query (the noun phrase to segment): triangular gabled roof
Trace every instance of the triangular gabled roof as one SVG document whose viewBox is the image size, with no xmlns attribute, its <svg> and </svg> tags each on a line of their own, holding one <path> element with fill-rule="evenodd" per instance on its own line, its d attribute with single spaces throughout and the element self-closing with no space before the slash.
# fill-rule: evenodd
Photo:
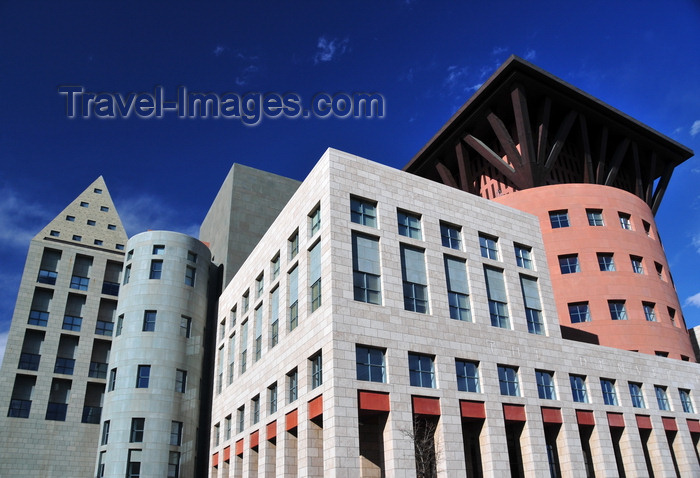
<svg viewBox="0 0 700 478">
<path fill-rule="evenodd" d="M 128 238 L 112 199 L 102 176 L 100 176 L 89 186 L 58 215 L 37 234 L 34 239 L 44 239 L 76 244 L 88 247 L 112 251 L 123 251 Z"/>
</svg>

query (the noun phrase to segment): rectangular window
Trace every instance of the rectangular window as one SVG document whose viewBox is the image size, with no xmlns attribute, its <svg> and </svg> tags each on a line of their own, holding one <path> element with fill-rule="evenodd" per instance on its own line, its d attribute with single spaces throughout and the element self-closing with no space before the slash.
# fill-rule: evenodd
<svg viewBox="0 0 700 478">
<path fill-rule="evenodd" d="M 629 382 L 629 388 L 631 399 L 632 399 L 632 403 L 635 408 L 646 408 L 642 391 L 642 384 L 640 383 Z"/>
<path fill-rule="evenodd" d="M 57 357 L 55 363 L 54 369 L 54 373 L 61 374 L 72 375 L 74 370 L 75 363 L 75 359 L 62 357 Z"/>
<path fill-rule="evenodd" d="M 279 341 L 279 287 L 276 287 L 270 294 L 270 319 L 269 317 L 270 325 L 270 348 L 271 348 L 277 345 Z"/>
<path fill-rule="evenodd" d="M 602 210 L 598 209 L 586 209 L 588 221 L 589 226 L 604 226 L 603 218 L 602 214 Z"/>
<path fill-rule="evenodd" d="M 141 478 L 141 460 L 142 450 L 130 449 L 128 452 L 127 471 L 126 478 Z"/>
<path fill-rule="evenodd" d="M 271 275 L 271 280 L 273 281 L 279 277 L 281 264 L 280 266 L 280 256 L 279 251 L 271 261 L 270 269 Z"/>
<path fill-rule="evenodd" d="M 642 257 L 636 256 L 630 256 L 631 264 L 633 272 L 637 274 L 643 274 L 644 272 L 642 261 Z"/>
<path fill-rule="evenodd" d="M 428 313 L 427 280 L 424 257 L 424 252 L 421 250 L 402 245 L 400 246 L 402 273 L 404 301 L 404 308 L 407 310 L 422 313 Z"/>
<path fill-rule="evenodd" d="M 536 379 L 538 391 L 539 399 L 545 399 L 556 400 L 556 394 L 553 377 L 553 372 L 550 371 L 536 370 Z"/>
<path fill-rule="evenodd" d="M 613 300 L 608 301 L 609 309 L 612 320 L 627 320 L 627 315 L 625 305 L 625 301 Z"/>
<path fill-rule="evenodd" d="M 240 358 L 241 366 L 241 374 L 245 372 L 247 367 L 247 347 L 248 325 L 248 321 L 246 320 L 242 323 L 241 330 L 240 344 L 241 354 Z"/>
<path fill-rule="evenodd" d="M 230 440 L 231 436 L 232 428 L 232 417 L 233 416 L 229 415 L 225 417 L 224 440 Z"/>
<path fill-rule="evenodd" d="M 89 256 L 85 256 L 77 254 L 75 260 L 70 284 L 70 288 L 83 291 L 88 291 L 90 271 L 93 263 L 93 258 Z"/>
<path fill-rule="evenodd" d="M 257 424 L 260 420 L 260 399 L 259 395 L 254 396 L 251 401 L 252 407 L 252 424 Z"/>
<path fill-rule="evenodd" d="M 377 224 L 376 203 L 356 198 L 351 198 L 351 222 L 363 225 L 376 228 Z"/>
<path fill-rule="evenodd" d="M 309 227 L 310 233 L 309 237 L 313 237 L 320 229 L 321 225 L 321 216 L 320 205 L 309 215 Z"/>
<path fill-rule="evenodd" d="M 470 305 L 469 300 L 469 291 L 465 260 L 448 256 L 444 256 L 444 263 L 447 285 L 449 309 L 451 318 L 456 320 L 471 321 Z"/>
<path fill-rule="evenodd" d="M 245 428 L 245 408 L 246 407 L 242 406 L 238 408 L 237 413 L 237 420 L 238 426 L 237 431 L 238 433 L 242 432 Z"/>
<path fill-rule="evenodd" d="M 145 422 L 145 418 L 132 418 L 131 422 L 130 435 L 130 443 L 139 443 L 143 442 L 144 434 Z"/>
<path fill-rule="evenodd" d="M 229 337 L 229 343 L 228 354 L 229 358 L 228 371 L 228 384 L 230 385 L 233 381 L 234 376 L 235 372 L 235 333 Z"/>
<path fill-rule="evenodd" d="M 293 233 L 293 234 L 288 240 L 288 244 L 289 258 L 290 260 L 294 258 L 298 253 L 299 249 L 298 230 Z"/>
<path fill-rule="evenodd" d="M 616 270 L 614 262 L 614 257 L 612 253 L 597 253 L 597 257 L 600 271 L 614 271 Z"/>
<path fill-rule="evenodd" d="M 110 422 L 109 420 L 105 420 L 103 424 L 100 445 L 107 445 L 108 443 L 109 438 Z"/>
<path fill-rule="evenodd" d="M 89 203 L 87 202 L 81 201 L 80 203 L 80 207 L 84 207 L 85 208 L 89 207 Z"/>
<path fill-rule="evenodd" d="M 187 338 L 191 337 L 191 327 L 192 321 L 191 317 L 181 316 L 180 325 L 180 336 Z"/>
<path fill-rule="evenodd" d="M 62 325 L 62 329 L 71 331 L 75 331 L 77 332 L 81 330 L 82 317 L 73 316 L 65 315 Z"/>
<path fill-rule="evenodd" d="M 70 288 L 79 290 L 84 291 L 88 290 L 89 281 L 89 277 L 81 277 L 73 275 L 71 279 Z"/>
<path fill-rule="evenodd" d="M 588 403 L 586 384 L 586 380 L 585 376 L 575 375 L 570 375 L 570 381 L 573 399 L 575 402 L 584 403 Z"/>
<path fill-rule="evenodd" d="M 181 393 L 185 393 L 186 389 L 187 375 L 187 371 L 179 369 L 177 369 L 176 372 L 175 391 Z"/>
<path fill-rule="evenodd" d="M 618 404 L 617 395 L 616 397 L 615 381 L 610 379 L 601 378 L 600 381 L 604 402 L 607 405 L 613 405 L 617 406 Z"/>
<path fill-rule="evenodd" d="M 195 268 L 190 266 L 186 266 L 185 277 L 184 281 L 186 285 L 193 287 L 194 287 L 195 284 L 196 270 Z"/>
<path fill-rule="evenodd" d="M 163 245 L 154 245 L 152 249 L 152 254 L 155 255 L 164 255 L 165 251 L 165 246 Z"/>
<path fill-rule="evenodd" d="M 150 268 L 149 279 L 160 279 L 162 275 L 163 265 L 163 261 L 161 260 L 152 260 L 151 263 Z"/>
<path fill-rule="evenodd" d="M 288 294 L 289 300 L 289 330 L 292 331 L 297 327 L 298 323 L 298 267 L 294 267 L 288 274 L 288 286 L 289 290 Z"/>
<path fill-rule="evenodd" d="M 517 265 L 527 269 L 534 270 L 534 265 L 533 265 L 531 249 L 529 246 L 525 246 L 517 244 L 514 244 L 514 249 L 516 260 Z"/>
<path fill-rule="evenodd" d="M 157 311 L 149 310 L 144 312 L 143 324 L 142 331 L 155 331 Z"/>
<path fill-rule="evenodd" d="M 188 251 L 187 254 L 187 260 L 191 262 L 196 263 L 197 261 L 197 254 L 191 251 Z"/>
<path fill-rule="evenodd" d="M 180 452 L 170 451 L 169 454 L 168 467 L 168 471 L 167 478 L 179 478 L 180 476 L 179 470 L 180 458 L 181 455 Z"/>
<path fill-rule="evenodd" d="M 657 321 L 656 317 L 655 308 L 655 303 L 643 302 L 643 308 L 645 315 L 647 321 L 651 321 L 653 322 Z"/>
<path fill-rule="evenodd" d="M 413 353 L 409 353 L 408 357 L 410 381 L 410 385 L 413 386 L 428 388 L 435 388 L 434 357 L 432 356 Z"/>
<path fill-rule="evenodd" d="M 123 285 L 125 285 L 129 283 L 131 271 L 131 264 L 130 264 L 125 267 L 124 272 Z"/>
<path fill-rule="evenodd" d="M 116 383 L 117 372 L 117 368 L 112 368 L 110 371 L 108 386 L 108 391 L 112 391 L 115 389 Z"/>
<path fill-rule="evenodd" d="M 383 349 L 356 345 L 356 371 L 358 380 L 383 383 L 385 382 L 385 350 Z"/>
<path fill-rule="evenodd" d="M 309 359 L 311 363 L 311 389 L 314 389 L 323 384 L 322 369 L 322 355 L 320 351 Z"/>
<path fill-rule="evenodd" d="M 296 368 L 287 373 L 287 398 L 288 398 L 287 402 L 290 403 L 294 402 L 298 397 L 298 372 Z"/>
<path fill-rule="evenodd" d="M 665 411 L 670 411 L 671 407 L 668 399 L 666 391 L 666 387 L 655 385 L 655 393 L 657 400 L 658 405 L 660 410 Z"/>
<path fill-rule="evenodd" d="M 501 395 L 512 396 L 520 396 L 518 376 L 518 369 L 514 367 L 502 365 L 498 365 L 498 375 Z"/>
<path fill-rule="evenodd" d="M 455 361 L 458 390 L 461 391 L 475 392 L 476 393 L 480 392 L 480 387 L 478 371 L 478 364 L 475 362 L 456 359 Z"/>
<path fill-rule="evenodd" d="M 552 228 L 564 228 L 570 226 L 568 214 L 568 210 L 561 210 L 559 211 L 550 211 L 549 213 L 550 223 Z"/>
<path fill-rule="evenodd" d="M 89 220 L 87 220 L 87 225 L 91 226 L 95 226 L 96 225 L 96 221 L 92 220 L 87 219 Z"/>
<path fill-rule="evenodd" d="M 441 222 L 440 227 L 442 246 L 457 250 L 461 250 L 461 227 Z"/>
<path fill-rule="evenodd" d="M 542 314 L 542 307 L 538 290 L 537 279 L 520 275 L 520 277 L 523 296 L 528 329 L 530 333 L 542 335 L 544 334 L 544 324 Z"/>
<path fill-rule="evenodd" d="M 623 229 L 630 230 L 632 229 L 631 220 L 631 216 L 628 214 L 619 212 L 619 216 L 620 224 L 622 228 Z"/>
<path fill-rule="evenodd" d="M 420 216 L 409 212 L 397 211 L 398 229 L 400 235 L 416 239 L 422 239 L 421 226 L 421 221 Z"/>
<path fill-rule="evenodd" d="M 110 209 L 106 206 L 100 206 L 100 211 L 103 212 L 108 212 L 109 210 Z"/>
<path fill-rule="evenodd" d="M 355 300 L 375 304 L 381 304 L 381 282 L 380 280 L 381 268 L 379 252 L 379 239 L 372 237 L 353 233 L 352 237 L 353 259 L 353 287 Z"/>
<path fill-rule="evenodd" d="M 149 384 L 150 375 L 151 367 L 150 365 L 138 365 L 137 374 L 136 384 L 136 388 L 148 388 Z"/>
<path fill-rule="evenodd" d="M 588 302 L 582 302 L 580 303 L 572 303 L 568 304 L 568 309 L 571 323 L 590 322 L 591 318 L 589 306 Z"/>
<path fill-rule="evenodd" d="M 214 441 L 215 447 L 218 447 L 220 443 L 220 423 L 216 423 L 213 428 L 214 436 Z"/>
<path fill-rule="evenodd" d="M 268 387 L 268 409 L 270 415 L 276 413 L 278 405 L 277 404 L 278 393 L 277 390 L 277 381 Z"/>
<path fill-rule="evenodd" d="M 261 273 L 256 279 L 255 284 L 255 288 L 256 294 L 255 296 L 256 300 L 261 297 L 262 294 L 264 289 L 264 273 Z"/>
<path fill-rule="evenodd" d="M 510 327 L 507 305 L 507 298 L 503 273 L 501 270 L 485 267 L 484 269 L 486 282 L 490 316 L 492 326 L 496 327 L 509 329 Z"/>
<path fill-rule="evenodd" d="M 250 303 L 249 298 L 249 290 L 247 290 L 243 293 L 242 298 L 242 302 L 243 312 L 244 314 L 248 312 Z"/>
<path fill-rule="evenodd" d="M 255 332 L 254 353 L 254 360 L 257 361 L 261 358 L 262 354 L 262 304 L 256 308 L 254 314 L 255 321 L 254 328 L 255 326 L 254 334 Z"/>
<path fill-rule="evenodd" d="M 492 236 L 485 235 L 483 234 L 479 234 L 479 240 L 481 256 L 488 259 L 499 260 L 498 249 L 498 239 Z"/>
<path fill-rule="evenodd" d="M 178 421 L 171 421 L 171 427 L 169 444 L 173 446 L 180 446 L 182 442 L 183 423 Z"/>
<path fill-rule="evenodd" d="M 579 260 L 577 254 L 570 255 L 563 255 L 558 257 L 559 264 L 561 273 L 564 274 L 576 273 L 580 272 Z"/>
<path fill-rule="evenodd" d="M 660 264 L 656 262 L 655 263 L 655 267 L 657 274 L 657 275 L 659 278 L 659 279 L 663 280 L 663 266 Z"/>
<path fill-rule="evenodd" d="M 689 413 L 695 413 L 694 409 L 690 395 L 690 391 L 686 389 L 679 389 L 680 398 L 683 409 L 684 412 Z"/>
<path fill-rule="evenodd" d="M 321 275 L 321 244 L 319 240 L 309 251 L 309 279 L 311 302 L 311 312 L 313 312 L 319 308 L 322 304 Z"/>
</svg>

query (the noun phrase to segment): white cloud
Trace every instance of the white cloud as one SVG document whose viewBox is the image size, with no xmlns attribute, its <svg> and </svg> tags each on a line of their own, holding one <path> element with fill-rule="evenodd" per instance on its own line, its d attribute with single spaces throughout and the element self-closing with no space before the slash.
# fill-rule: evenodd
<svg viewBox="0 0 700 478">
<path fill-rule="evenodd" d="M 0 365 L 1 365 L 4 358 L 4 355 L 7 343 L 9 332 L 10 331 L 6 331 L 1 333 L 0 334 Z"/>
<path fill-rule="evenodd" d="M 0 244 L 4 247 L 15 247 L 26 248 L 30 241 L 46 223 L 50 221 L 59 211 L 49 211 L 44 205 L 34 202 L 27 197 L 23 197 L 15 190 L 7 186 L 0 186 Z"/>
<path fill-rule="evenodd" d="M 225 47 L 221 45 L 217 45 L 213 51 L 213 54 L 217 57 L 218 57 L 222 54 L 223 54 L 226 49 Z"/>
<path fill-rule="evenodd" d="M 690 129 L 690 132 L 691 136 L 695 136 L 699 134 L 700 134 L 700 120 L 696 120 L 692 125 Z"/>
<path fill-rule="evenodd" d="M 687 298 L 684 303 L 684 306 L 692 306 L 700 308 L 700 292 L 699 292 Z"/>
<path fill-rule="evenodd" d="M 496 46 L 498 47 L 494 47 L 492 51 L 492 55 L 499 55 L 506 52 L 508 49 L 505 47 L 500 47 Z"/>
<path fill-rule="evenodd" d="M 198 238 L 199 230 L 199 225 L 196 221 L 188 224 L 182 221 L 182 212 L 166 204 L 165 200 L 153 195 L 142 195 L 138 196 L 130 196 L 118 201 L 118 209 L 120 217 L 129 237 L 148 230 L 164 230 L 180 232 Z"/>
<path fill-rule="evenodd" d="M 337 38 L 330 40 L 324 36 L 318 38 L 317 46 L 318 50 L 314 56 L 314 64 L 318 64 L 320 62 L 327 62 L 332 61 L 335 57 L 346 53 L 349 49 L 349 40 L 347 37 L 341 40 Z"/>
<path fill-rule="evenodd" d="M 530 61 L 531 61 L 535 60 L 536 56 L 536 51 L 532 49 L 528 49 L 525 54 L 524 59 Z"/>
<path fill-rule="evenodd" d="M 468 67 L 459 67 L 456 65 L 450 65 L 447 69 L 447 75 L 443 83 L 450 88 L 454 88 L 463 85 L 466 79 Z"/>
</svg>

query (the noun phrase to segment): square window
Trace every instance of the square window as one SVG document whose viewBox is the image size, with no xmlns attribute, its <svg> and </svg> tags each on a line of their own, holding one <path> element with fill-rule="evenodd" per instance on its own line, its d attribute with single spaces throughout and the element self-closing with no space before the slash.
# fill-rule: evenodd
<svg viewBox="0 0 700 478">
<path fill-rule="evenodd" d="M 655 393 L 657 400 L 658 405 L 660 410 L 665 411 L 670 411 L 671 407 L 668 399 L 666 391 L 666 387 L 655 385 Z"/>
<path fill-rule="evenodd" d="M 62 329 L 66 330 L 79 332 L 81 328 L 82 317 L 80 317 L 65 315 L 63 320 Z"/>
<path fill-rule="evenodd" d="M 531 251 L 530 247 L 517 244 L 514 244 L 514 249 L 516 260 L 517 265 L 520 267 L 532 270 L 534 270 Z"/>
<path fill-rule="evenodd" d="M 655 304 L 653 303 L 643 302 L 643 307 L 646 319 L 648 321 L 656 322 Z"/>
<path fill-rule="evenodd" d="M 164 255 L 165 251 L 165 246 L 163 245 L 154 245 L 152 249 L 152 254 L 155 255 Z"/>
<path fill-rule="evenodd" d="M 608 301 L 609 308 L 612 320 L 627 320 L 627 317 L 625 305 L 625 301 L 614 300 L 612 301 Z"/>
<path fill-rule="evenodd" d="M 600 380 L 604 402 L 607 405 L 613 405 L 617 406 L 618 404 L 617 395 L 616 397 L 615 381 L 610 379 L 601 378 Z"/>
<path fill-rule="evenodd" d="M 632 230 L 631 220 L 631 216 L 629 214 L 623 213 L 619 213 L 619 219 L 622 229 L 631 230 Z"/>
<path fill-rule="evenodd" d="M 83 291 L 87 291 L 89 284 L 89 277 L 84 277 L 73 275 L 71 278 L 70 288 Z"/>
<path fill-rule="evenodd" d="M 310 237 L 314 236 L 320 229 L 321 225 L 321 216 L 320 205 L 309 215 L 309 223 Z"/>
<path fill-rule="evenodd" d="M 357 198 L 351 197 L 351 222 L 363 225 L 376 228 L 377 224 L 376 204 L 377 203 Z"/>
<path fill-rule="evenodd" d="M 586 380 L 585 376 L 577 375 L 570 375 L 570 381 L 572 392 L 574 402 L 584 403 L 588 403 L 586 384 Z"/>
<path fill-rule="evenodd" d="M 138 365 L 137 371 L 136 388 L 148 388 L 149 384 L 151 367 L 150 365 Z"/>
<path fill-rule="evenodd" d="M 385 383 L 385 350 L 383 349 L 356 345 L 356 364 L 357 380 Z"/>
<path fill-rule="evenodd" d="M 441 222 L 440 226 L 442 245 L 449 248 L 457 250 L 461 250 L 461 227 Z"/>
<path fill-rule="evenodd" d="M 603 218 L 602 214 L 602 210 L 598 209 L 587 209 L 586 212 L 589 226 L 604 226 Z"/>
<path fill-rule="evenodd" d="M 559 256 L 558 259 L 561 273 L 564 274 L 576 273 L 581 272 L 577 253 L 576 254 L 568 255 Z"/>
<path fill-rule="evenodd" d="M 483 234 L 479 234 L 480 251 L 482 257 L 491 259 L 495 260 L 499 260 L 497 243 L 498 239 L 492 236 L 488 236 Z"/>
<path fill-rule="evenodd" d="M 556 395 L 553 377 L 553 372 L 550 371 L 536 370 L 536 378 L 538 393 L 540 399 L 545 399 L 556 400 Z"/>
<path fill-rule="evenodd" d="M 408 356 L 410 381 L 410 385 L 413 386 L 428 388 L 435 388 L 434 357 L 427 355 L 413 353 L 409 353 Z"/>
<path fill-rule="evenodd" d="M 196 263 L 197 261 L 197 254 L 191 251 L 188 251 L 187 254 L 187 260 L 191 262 Z"/>
<path fill-rule="evenodd" d="M 643 274 L 644 272 L 642 261 L 642 258 L 638 256 L 630 256 L 631 263 L 633 272 L 637 274 Z"/>
<path fill-rule="evenodd" d="M 629 388 L 630 394 L 632 401 L 633 406 L 636 408 L 646 408 L 642 391 L 642 384 L 640 383 L 629 382 Z"/>
<path fill-rule="evenodd" d="M 568 309 L 571 323 L 590 322 L 591 318 L 589 306 L 588 302 L 582 302 L 580 303 L 574 303 L 568 304 Z"/>
<path fill-rule="evenodd" d="M 415 239 L 422 239 L 421 224 L 420 216 L 408 212 L 398 211 L 397 214 L 399 234 L 408 237 Z"/>
<path fill-rule="evenodd" d="M 148 310 L 144 312 L 142 331 L 151 332 L 155 331 L 156 320 L 157 312 L 153 310 Z"/>
<path fill-rule="evenodd" d="M 163 267 L 163 261 L 161 260 L 152 260 L 151 263 L 149 275 L 149 279 L 161 279 Z"/>
<path fill-rule="evenodd" d="M 518 376 L 518 369 L 514 367 L 502 365 L 498 365 L 498 375 L 501 395 L 510 396 L 520 396 Z"/>
<path fill-rule="evenodd" d="M 614 257 L 612 253 L 597 253 L 597 257 L 600 271 L 614 271 L 616 270 L 614 262 Z"/>
<path fill-rule="evenodd" d="M 570 226 L 568 214 L 568 210 L 561 210 L 559 211 L 550 211 L 549 213 L 550 223 L 552 228 L 564 228 Z"/>
<path fill-rule="evenodd" d="M 475 392 L 476 393 L 480 392 L 480 387 L 478 371 L 478 363 L 470 361 L 455 359 L 457 382 L 459 391 Z"/>
</svg>

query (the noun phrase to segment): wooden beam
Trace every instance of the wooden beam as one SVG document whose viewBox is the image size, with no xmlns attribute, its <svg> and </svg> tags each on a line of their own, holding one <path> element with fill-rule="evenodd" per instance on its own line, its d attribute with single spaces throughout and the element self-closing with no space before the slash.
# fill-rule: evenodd
<svg viewBox="0 0 700 478">
<path fill-rule="evenodd" d="M 652 151 L 650 161 L 649 171 L 647 180 L 647 184 L 645 190 L 645 200 L 649 207 L 652 207 L 653 190 L 654 184 L 655 171 L 656 167 L 657 155 L 655 151 Z"/>
<path fill-rule="evenodd" d="M 534 147 L 534 140 L 530 120 L 526 96 L 522 85 L 516 84 L 511 91 L 511 97 L 513 105 L 515 124 L 521 151 L 520 152 L 525 165 L 529 165 L 537 162 Z"/>
<path fill-rule="evenodd" d="M 457 161 L 459 176 L 459 182 L 462 190 L 467 192 L 474 193 L 474 185 L 470 176 L 468 167 L 469 159 L 469 152 L 464 143 L 460 140 L 455 146 L 455 152 Z"/>
<path fill-rule="evenodd" d="M 674 166 L 670 163 L 668 163 L 665 168 L 663 174 L 660 179 L 655 191 L 654 191 L 652 204 L 651 208 L 654 215 L 656 214 L 671 178 L 672 172 L 673 174 Z"/>
<path fill-rule="evenodd" d="M 586 183 L 591 184 L 595 183 L 595 178 L 593 169 L 592 158 L 590 147 L 590 141 L 588 133 L 586 120 L 585 116 L 581 115 L 580 114 L 579 119 L 584 159 L 583 170 L 583 182 Z"/>
<path fill-rule="evenodd" d="M 516 145 L 503 121 L 494 113 L 490 111 L 487 115 L 487 119 L 498 140 L 506 154 L 510 162 L 514 167 L 518 167 L 522 165 L 522 158 L 519 151 L 517 149 Z"/>
<path fill-rule="evenodd" d="M 435 165 L 435 167 L 441 179 L 442 183 L 455 188 L 459 188 L 452 173 L 443 163 L 438 161 Z"/>
<path fill-rule="evenodd" d="M 544 166 L 544 170 L 543 181 L 551 170 L 556 162 L 568 135 L 578 114 L 575 110 L 571 110 L 567 115 L 563 122 L 561 123 L 559 128 L 555 137 L 555 142 L 547 158 L 547 160 Z"/>
<path fill-rule="evenodd" d="M 546 97 L 543 104 L 541 113 L 540 122 L 538 126 L 537 163 L 541 165 L 545 163 L 545 157 L 547 148 L 548 134 L 551 112 L 551 98 Z"/>
<path fill-rule="evenodd" d="M 469 134 L 463 140 L 476 151 L 481 156 L 505 176 L 511 180 L 514 176 L 515 170 L 498 155 L 480 140 Z"/>
<path fill-rule="evenodd" d="M 630 142 L 630 138 L 626 136 L 618 146 L 614 154 L 611 162 L 611 166 L 607 176 L 604 184 L 610 186 L 614 183 L 621 164 L 629 146 Z"/>
<path fill-rule="evenodd" d="M 600 155 L 599 153 L 598 163 L 596 171 L 596 184 L 603 184 L 604 180 L 606 165 L 607 153 L 608 127 L 603 127 L 601 134 Z"/>
<path fill-rule="evenodd" d="M 644 199 L 641 171 L 638 149 L 636 142 L 632 142 L 632 149 L 634 166 L 635 174 L 635 195 L 643 199 Z"/>
</svg>

